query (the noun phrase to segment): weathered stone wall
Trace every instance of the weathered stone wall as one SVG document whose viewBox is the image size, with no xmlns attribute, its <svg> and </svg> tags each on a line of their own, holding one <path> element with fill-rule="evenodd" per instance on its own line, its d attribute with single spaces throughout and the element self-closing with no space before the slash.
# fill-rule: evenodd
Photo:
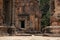
<svg viewBox="0 0 60 40">
<path fill-rule="evenodd" d="M 60 18 L 60 8 L 59 3 L 60 5 L 59 1 L 60 2 L 59 0 L 51 0 L 51 9 L 52 7 L 51 12 L 51 25 L 52 25 L 56 26 L 54 25 L 60 26 L 60 20 L 59 22 Z M 52 6 L 53 5 L 55 6 Z"/>
<path fill-rule="evenodd" d="M 35 0 L 32 1 L 32 0 L 26 0 L 24 1 L 24 0 L 17 0 L 15 1 L 15 21 L 16 21 L 16 27 L 19 28 L 19 20 L 23 20 L 22 18 L 25 18 L 24 20 L 27 22 L 25 23 L 26 25 L 25 26 L 26 26 L 26 31 L 28 28 L 31 28 L 31 30 L 34 30 L 35 31 L 35 30 L 38 30 L 39 31 L 40 30 L 40 18 L 41 18 L 40 10 L 39 10 L 39 1 L 35 1 Z M 27 23 L 29 21 L 29 23 Z M 21 19 L 20 18 L 21 18 Z M 28 25 L 28 26 L 27 26 Z M 21 28 L 20 28 L 21 29 Z"/>
<path fill-rule="evenodd" d="M 18 32 L 24 31 L 22 32 L 29 31 L 27 32 L 31 31 L 35 32 L 33 31 L 40 32 L 41 27 L 40 23 L 41 25 L 41 18 L 40 20 L 41 16 L 41 15 L 39 7 L 40 5 L 38 0 L 0 0 L 0 25 L 3 24 L 2 26 L 7 26 L 7 30 L 6 30 L 7 32 L 8 28 L 12 28 L 10 27 L 12 26 L 16 27 L 11 29 L 16 29 L 14 30 L 15 32 L 20 31 Z M 21 21 L 25 21 L 25 28 L 21 28 Z M 3 27 L 2 30 L 4 29 Z"/>
</svg>

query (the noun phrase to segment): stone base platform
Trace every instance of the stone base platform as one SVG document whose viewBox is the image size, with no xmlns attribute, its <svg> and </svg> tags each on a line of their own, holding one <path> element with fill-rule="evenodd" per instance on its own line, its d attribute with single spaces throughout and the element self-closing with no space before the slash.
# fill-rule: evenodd
<svg viewBox="0 0 60 40">
<path fill-rule="evenodd" d="M 45 30 L 44 34 L 45 33 L 44 35 L 55 36 L 60 36 L 60 26 L 48 26 L 43 30 Z"/>
<path fill-rule="evenodd" d="M 7 27 L 5 26 L 0 26 L 0 36 L 7 36 L 8 35 L 7 31 Z"/>
</svg>

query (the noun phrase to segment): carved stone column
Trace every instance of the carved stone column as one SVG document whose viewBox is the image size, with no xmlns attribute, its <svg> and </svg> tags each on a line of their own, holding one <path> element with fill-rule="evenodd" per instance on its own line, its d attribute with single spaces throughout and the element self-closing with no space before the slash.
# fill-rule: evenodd
<svg viewBox="0 0 60 40">
<path fill-rule="evenodd" d="M 3 0 L 0 0 L 0 26 L 4 25 L 3 24 L 3 18 L 4 20 L 3 16 L 4 18 L 3 11 Z"/>
</svg>

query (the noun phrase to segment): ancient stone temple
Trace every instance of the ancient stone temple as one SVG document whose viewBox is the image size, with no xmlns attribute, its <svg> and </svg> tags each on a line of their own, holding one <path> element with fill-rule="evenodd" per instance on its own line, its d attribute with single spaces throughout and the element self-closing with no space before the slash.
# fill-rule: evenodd
<svg viewBox="0 0 60 40">
<path fill-rule="evenodd" d="M 60 0 L 50 0 L 50 11 L 51 15 L 50 16 L 50 20 L 51 26 L 49 27 L 51 32 L 55 34 L 60 34 Z"/>
<path fill-rule="evenodd" d="M 60 0 L 51 0 L 51 25 L 54 26 L 60 26 Z"/>
<path fill-rule="evenodd" d="M 4 35 L 9 34 L 14 34 L 27 33 L 38 33 L 39 32 L 40 34 L 41 24 L 40 26 L 41 22 L 41 16 L 40 9 L 39 8 L 40 4 L 39 0 L 0 0 L 0 34 L 6 34 Z"/>
</svg>

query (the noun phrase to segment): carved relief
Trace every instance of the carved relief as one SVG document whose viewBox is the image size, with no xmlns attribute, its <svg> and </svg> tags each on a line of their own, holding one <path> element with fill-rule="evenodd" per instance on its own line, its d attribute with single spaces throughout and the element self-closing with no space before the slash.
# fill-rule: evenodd
<svg viewBox="0 0 60 40">
<path fill-rule="evenodd" d="M 59 10 L 60 0 L 52 0 L 54 1 L 51 0 L 51 4 L 52 2 L 51 7 L 51 24 L 54 25 L 54 24 L 59 26 L 60 21 L 59 23 L 58 21 L 60 20 L 60 11 L 59 13 L 60 8 Z M 54 5 L 53 6 L 53 4 L 54 4 Z"/>
<path fill-rule="evenodd" d="M 21 26 L 20 24 L 22 23 L 20 22 L 20 24 L 19 24 L 19 20 L 23 20 L 24 18 L 25 22 L 27 22 L 25 23 L 26 28 L 32 27 L 33 30 L 36 30 L 34 29 L 35 28 L 35 24 L 34 23 L 35 23 L 35 14 L 37 16 L 39 15 L 39 7 L 38 6 L 39 6 L 38 3 L 37 3 L 38 1 L 32 1 L 32 0 L 17 0 L 17 1 L 15 1 L 16 15 L 18 17 L 16 19 L 17 19 L 17 25 L 20 25 Z M 28 24 L 28 20 L 30 24 Z M 37 23 L 36 24 L 38 24 L 38 22 L 36 21 Z M 37 30 L 39 26 L 37 27 Z M 40 19 L 38 18 L 38 19 Z M 29 25 L 27 26 L 27 25 Z M 30 26 L 28 27 L 28 26 Z M 37 5 L 36 4 L 37 4 Z M 36 25 L 37 26 L 37 25 Z M 18 26 L 19 27 L 19 26 Z"/>
</svg>

